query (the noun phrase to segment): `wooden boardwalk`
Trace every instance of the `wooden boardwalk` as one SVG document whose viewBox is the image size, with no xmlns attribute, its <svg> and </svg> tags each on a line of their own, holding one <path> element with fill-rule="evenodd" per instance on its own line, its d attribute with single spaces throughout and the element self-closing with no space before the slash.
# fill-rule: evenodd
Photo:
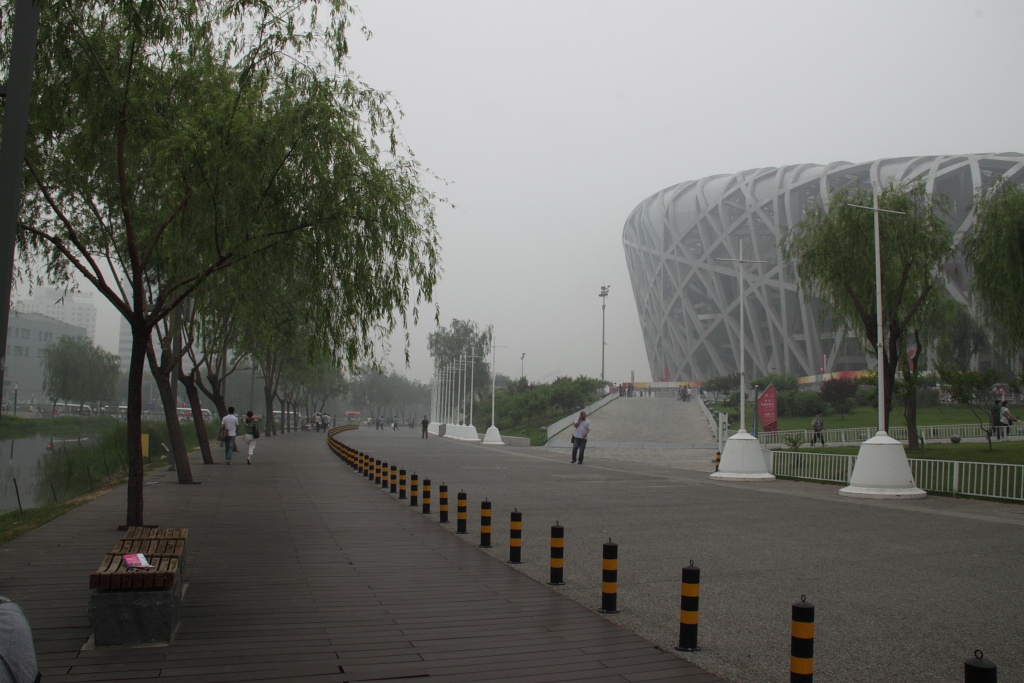
<svg viewBox="0 0 1024 683">
<path fill-rule="evenodd" d="M 325 435 L 304 433 L 260 440 L 252 467 L 237 453 L 232 465 L 204 466 L 196 455 L 190 461 L 198 486 L 179 486 L 173 472 L 154 472 L 145 485 L 145 523 L 189 528 L 187 584 L 182 620 L 171 645 L 134 648 L 93 648 L 87 614 L 89 575 L 119 536 L 125 513 L 125 489 L 119 489 L 0 549 L 0 593 L 22 605 L 31 623 L 44 682 L 174 679 L 193 681 L 399 681 L 427 679 L 439 682 L 544 681 L 629 682 L 666 680 L 699 683 L 721 680 L 601 617 L 483 553 L 411 506 L 363 479 L 327 450 Z"/>
</svg>

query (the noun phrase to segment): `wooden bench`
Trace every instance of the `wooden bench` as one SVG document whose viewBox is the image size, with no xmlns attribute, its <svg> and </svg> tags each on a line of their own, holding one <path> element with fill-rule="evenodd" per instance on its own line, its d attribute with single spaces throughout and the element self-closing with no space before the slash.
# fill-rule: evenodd
<svg viewBox="0 0 1024 683">
<path fill-rule="evenodd" d="M 130 526 L 111 551 L 106 554 L 98 569 L 89 575 L 90 590 L 89 617 L 93 627 L 96 645 L 131 645 L 169 641 L 180 618 L 184 578 L 187 529 L 161 529 Z M 131 568 L 124 561 L 124 554 L 143 553 L 153 568 Z"/>
</svg>

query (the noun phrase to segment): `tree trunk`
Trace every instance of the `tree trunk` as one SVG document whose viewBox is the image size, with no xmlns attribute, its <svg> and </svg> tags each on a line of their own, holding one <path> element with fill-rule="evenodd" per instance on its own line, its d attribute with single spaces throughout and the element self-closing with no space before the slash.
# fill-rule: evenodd
<svg viewBox="0 0 1024 683">
<path fill-rule="evenodd" d="M 129 368 L 128 392 L 126 422 L 127 428 L 128 472 L 126 526 L 142 526 L 144 522 L 144 505 L 143 496 L 144 474 L 141 439 L 142 390 L 143 364 L 145 360 L 148 331 L 140 320 L 132 320 L 133 337 Z"/>
<path fill-rule="evenodd" d="M 905 358 L 904 379 L 907 386 L 907 392 L 905 416 L 908 433 L 908 450 L 917 451 L 920 447 L 917 429 L 917 394 L 921 357 L 923 349 L 919 333 L 914 330 L 915 348 L 913 359 L 914 366 L 911 370 L 911 360 L 909 356 Z"/>
<path fill-rule="evenodd" d="M 177 413 L 176 399 L 171 383 L 169 374 L 164 367 L 170 364 L 167 350 L 162 350 L 162 363 L 157 364 L 155 352 L 151 345 L 147 352 L 151 372 L 160 394 L 167 426 L 171 449 L 179 484 L 194 484 L 187 456 L 187 451 Z"/>
<path fill-rule="evenodd" d="M 214 464 L 207 428 L 203 417 L 196 377 L 199 371 L 194 367 L 189 375 L 182 372 L 179 363 L 179 377 L 185 388 L 191 410 L 198 441 L 204 464 L 209 465 Z"/>
<path fill-rule="evenodd" d="M 210 387 L 201 382 L 197 383 L 199 388 L 213 403 L 218 415 L 218 419 L 222 420 L 227 414 L 227 403 L 223 391 L 226 380 L 226 376 L 219 376 L 207 363 L 208 370 L 206 374 L 206 379 Z"/>
</svg>

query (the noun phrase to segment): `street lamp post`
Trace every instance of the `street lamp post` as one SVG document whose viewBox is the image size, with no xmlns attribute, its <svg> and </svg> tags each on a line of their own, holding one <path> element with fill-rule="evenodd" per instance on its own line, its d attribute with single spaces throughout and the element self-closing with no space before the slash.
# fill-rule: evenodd
<svg viewBox="0 0 1024 683">
<path fill-rule="evenodd" d="M 16 416 L 17 414 L 17 407 L 18 387 L 18 383 L 16 380 L 14 383 L 14 392 L 13 411 L 13 415 Z"/>
<path fill-rule="evenodd" d="M 602 357 L 601 380 L 604 381 L 605 377 L 605 314 L 606 300 L 610 289 L 610 285 L 601 286 L 601 290 L 599 296 L 602 300 Z"/>
<path fill-rule="evenodd" d="M 709 476 L 714 479 L 729 479 L 751 481 L 775 480 L 775 476 L 768 471 L 758 439 L 745 430 L 745 354 L 744 263 L 764 263 L 764 261 L 745 260 L 743 256 L 743 244 L 741 240 L 738 259 L 715 258 L 716 260 L 734 262 L 738 264 L 739 280 L 740 327 L 739 332 L 740 400 L 740 426 L 738 432 L 728 439 L 722 452 L 721 462 L 717 471 Z"/>
<path fill-rule="evenodd" d="M 521 378 L 525 377 L 524 362 L 525 356 L 525 352 L 523 352 L 521 356 Z"/>
<path fill-rule="evenodd" d="M 884 395 L 885 379 L 882 297 L 880 213 L 886 213 L 906 215 L 902 212 L 879 208 L 879 191 L 873 187 L 873 203 L 871 207 L 853 204 L 847 206 L 873 211 L 874 221 L 875 270 L 876 290 L 876 322 L 878 389 L 878 430 L 875 436 L 862 443 L 847 487 L 840 489 L 839 495 L 855 497 L 895 499 L 913 499 L 926 497 L 927 493 L 916 486 L 902 443 L 889 436 L 885 429 Z"/>
<path fill-rule="evenodd" d="M 495 423 L 495 395 L 496 387 L 495 383 L 496 373 L 496 346 L 494 342 L 493 329 L 492 327 L 491 342 L 492 359 L 491 366 L 492 387 L 491 391 L 492 405 L 491 426 L 487 429 L 482 443 L 492 445 L 504 445 L 500 432 Z"/>
</svg>

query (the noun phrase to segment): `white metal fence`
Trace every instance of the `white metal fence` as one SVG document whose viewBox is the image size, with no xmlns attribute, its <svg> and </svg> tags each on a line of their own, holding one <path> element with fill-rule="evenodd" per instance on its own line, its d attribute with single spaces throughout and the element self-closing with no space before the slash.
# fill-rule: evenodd
<svg viewBox="0 0 1024 683">
<path fill-rule="evenodd" d="M 917 487 L 929 492 L 978 497 L 1024 502 L 1024 465 L 935 460 L 910 458 L 908 460 Z M 856 455 L 842 455 L 797 451 L 776 450 L 771 453 L 771 473 L 778 476 L 848 485 L 856 459 Z"/>
<path fill-rule="evenodd" d="M 963 439 L 986 438 L 986 430 L 989 426 L 976 423 L 969 424 L 926 426 L 918 427 L 918 435 L 926 441 L 950 441 L 952 437 L 957 436 Z M 858 427 L 856 428 L 834 428 L 824 430 L 824 439 L 827 444 L 860 443 L 874 436 L 876 427 Z M 799 443 L 811 443 L 812 431 L 809 429 L 768 432 L 759 431 L 758 438 L 762 445 L 767 447 L 788 445 L 797 439 Z M 890 426 L 888 433 L 892 438 L 902 441 L 908 441 L 908 432 L 906 426 Z M 1024 423 L 1018 422 L 1010 427 L 1008 436 L 1024 436 Z"/>
</svg>

